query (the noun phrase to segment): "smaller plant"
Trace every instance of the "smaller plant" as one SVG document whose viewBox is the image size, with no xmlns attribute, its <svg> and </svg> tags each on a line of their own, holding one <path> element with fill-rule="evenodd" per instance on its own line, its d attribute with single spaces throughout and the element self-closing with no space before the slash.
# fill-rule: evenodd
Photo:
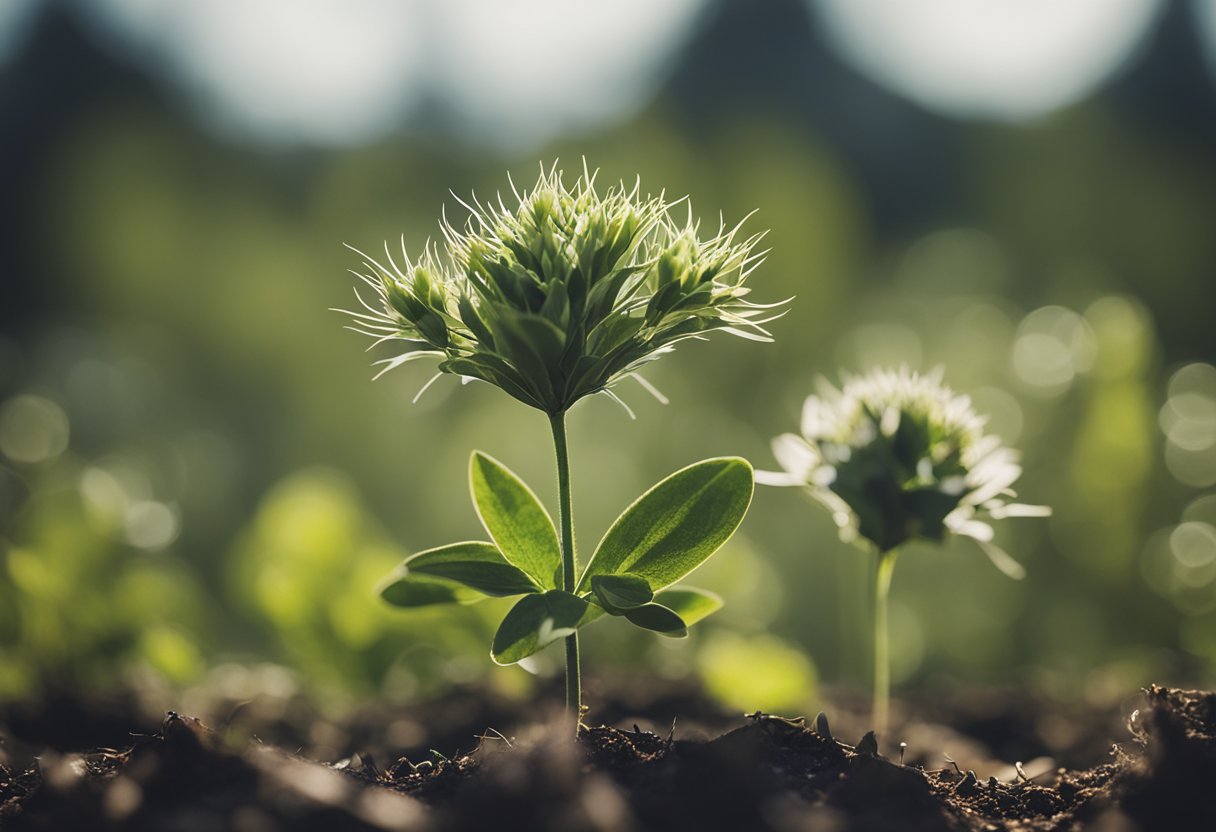
<svg viewBox="0 0 1216 832">
<path fill-rule="evenodd" d="M 1050 508 L 1006 502 L 1016 494 L 1010 489 L 1021 473 L 1017 452 L 1003 445 L 998 437 L 984 433 L 986 419 L 975 412 L 968 396 L 958 395 L 942 383 L 941 370 L 922 376 L 903 367 L 898 370 L 876 369 L 861 377 L 847 377 L 840 391 L 823 380 L 821 393 L 805 399 L 800 435 L 784 434 L 773 440 L 773 452 L 783 472 L 757 472 L 756 481 L 767 485 L 803 487 L 831 512 L 844 541 L 867 540 L 877 552 L 874 592 L 874 727 L 879 734 L 886 730 L 889 705 L 889 675 L 887 605 L 897 548 L 916 538 L 942 543 L 949 534 L 972 538 L 999 569 L 1014 579 L 1024 577 L 1023 567 L 993 542 L 994 530 L 987 520 L 1019 516 L 1047 516 Z"/>
</svg>

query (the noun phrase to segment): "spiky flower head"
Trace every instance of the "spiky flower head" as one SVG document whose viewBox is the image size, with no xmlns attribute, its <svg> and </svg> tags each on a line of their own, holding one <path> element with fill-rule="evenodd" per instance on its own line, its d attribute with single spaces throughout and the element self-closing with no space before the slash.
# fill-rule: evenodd
<svg viewBox="0 0 1216 832">
<path fill-rule="evenodd" d="M 898 370 L 876 369 L 861 377 L 848 377 L 839 391 L 823 380 L 821 394 L 810 396 L 804 403 L 800 436 L 786 433 L 773 441 L 773 451 L 784 472 L 757 472 L 757 481 L 772 485 L 803 486 L 831 511 L 845 541 L 861 535 L 884 553 L 915 537 L 941 542 L 949 532 L 974 538 L 1001 569 L 1016 576 L 1022 568 L 992 543 L 993 529 L 984 519 L 1011 516 L 1044 516 L 1049 509 L 1008 502 L 1016 494 L 1010 489 L 1021 473 L 1017 452 L 1002 445 L 999 437 L 985 433 L 986 418 L 976 413 L 968 396 L 959 395 L 943 384 L 941 370 L 922 376 L 903 367 Z"/>
<path fill-rule="evenodd" d="M 383 361 L 385 371 L 419 358 L 435 357 L 440 372 L 493 383 L 520 401 L 552 414 L 562 413 L 584 396 L 601 393 L 620 401 L 610 387 L 683 341 L 717 330 L 759 341 L 772 340 L 764 327 L 781 304 L 756 305 L 747 300 L 746 278 L 764 257 L 754 250 L 762 234 L 741 238 L 738 227 L 720 225 L 716 233 L 703 239 L 688 207 L 679 221 L 674 208 L 684 201 L 640 195 L 640 186 L 619 184 L 601 193 L 587 169 L 570 188 L 556 166 L 542 172 L 534 188 L 521 193 L 512 186 L 516 205 L 463 203 L 470 215 L 461 228 L 442 220 L 443 242 L 427 245 L 419 257 L 410 259 L 403 243 L 399 261 L 385 245 L 385 262 L 364 255 L 363 271 L 354 271 L 376 294 L 370 302 L 360 297 L 361 310 L 351 312 L 359 332 L 405 346 L 401 354 Z M 659 395 L 638 375 L 643 387 Z"/>
</svg>

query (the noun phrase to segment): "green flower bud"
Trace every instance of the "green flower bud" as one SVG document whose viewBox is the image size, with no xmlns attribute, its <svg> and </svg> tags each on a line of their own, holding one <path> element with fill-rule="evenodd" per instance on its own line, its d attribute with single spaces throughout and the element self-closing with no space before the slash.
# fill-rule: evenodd
<svg viewBox="0 0 1216 832">
<path fill-rule="evenodd" d="M 642 197 L 637 183 L 630 190 L 621 184 L 602 193 L 595 188 L 595 176 L 586 170 L 571 189 L 556 168 L 543 171 L 533 190 L 515 194 L 518 205 L 509 209 L 503 202 L 467 205 L 471 215 L 462 229 L 443 221 L 443 245 L 427 248 L 418 263 L 405 256 L 400 267 L 386 247 L 387 266 L 365 255 L 365 271 L 355 273 L 377 293 L 376 303 L 360 300 L 363 311 L 353 311 L 354 328 L 381 341 L 406 341 L 409 351 L 385 362 L 390 369 L 422 355 L 440 357 L 439 371 L 492 382 L 516 398 L 549 413 L 562 413 L 582 397 L 601 393 L 616 399 L 611 387 L 681 341 L 716 330 L 760 341 L 772 340 L 763 325 L 781 314 L 780 304 L 763 305 L 746 302 L 744 281 L 764 256 L 753 252 L 761 235 L 737 240 L 738 226 L 703 240 L 691 219 L 680 225 L 671 218 L 672 203 L 661 197 Z"/>
</svg>

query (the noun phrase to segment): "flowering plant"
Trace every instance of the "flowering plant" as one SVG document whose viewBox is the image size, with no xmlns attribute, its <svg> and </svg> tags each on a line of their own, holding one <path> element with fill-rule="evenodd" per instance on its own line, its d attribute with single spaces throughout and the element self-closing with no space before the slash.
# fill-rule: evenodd
<svg viewBox="0 0 1216 832">
<path fill-rule="evenodd" d="M 756 473 L 760 484 L 801 487 L 830 510 L 844 541 L 867 540 L 878 552 L 875 592 L 875 727 L 885 730 L 889 695 L 886 608 L 896 549 L 915 537 L 941 543 L 949 533 L 972 538 L 1001 570 L 1015 579 L 1024 576 L 1023 567 L 993 543 L 994 531 L 988 520 L 1017 516 L 1045 516 L 1051 510 L 1007 501 L 1016 496 L 1010 488 L 1022 472 L 1016 452 L 985 431 L 986 419 L 976 413 L 968 396 L 958 395 L 943 384 L 941 370 L 922 376 L 903 367 L 898 370 L 876 369 L 861 377 L 848 377 L 840 390 L 823 381 L 820 394 L 805 399 L 800 435 L 784 434 L 773 440 L 773 452 L 783 471 Z"/>
<path fill-rule="evenodd" d="M 722 601 L 708 592 L 672 586 L 721 546 L 740 524 L 752 498 L 753 471 L 745 459 L 706 459 L 669 476 L 633 503 L 610 528 L 580 575 L 575 552 L 565 414 L 580 399 L 601 393 L 625 406 L 612 387 L 628 376 L 665 401 L 636 371 L 683 342 L 717 330 L 756 341 L 772 340 L 763 325 L 782 312 L 747 300 L 746 278 L 764 257 L 755 249 L 761 235 L 739 239 L 739 225 L 703 238 L 689 208 L 682 222 L 673 213 L 680 201 L 640 195 L 640 186 L 614 186 L 601 194 L 587 169 L 571 189 L 556 166 L 542 172 L 534 188 L 521 194 L 512 186 L 516 205 L 465 203 L 470 215 L 463 227 L 441 222 L 443 241 L 411 260 L 403 244 L 399 263 L 385 245 L 385 262 L 363 254 L 363 269 L 354 272 L 375 294 L 370 300 L 360 295 L 352 329 L 404 348 L 384 362 L 383 372 L 417 359 L 436 359 L 439 370 L 418 395 L 444 374 L 490 383 L 549 416 L 556 455 L 559 499 L 558 527 L 528 487 L 503 464 L 477 451 L 470 462 L 470 485 L 475 507 L 491 540 L 459 543 L 420 553 L 407 560 L 384 584 L 381 597 L 398 606 L 467 601 L 486 596 L 523 595 L 503 620 L 494 639 L 491 656 L 501 664 L 514 663 L 558 639 L 565 639 L 567 706 L 577 715 L 581 710 L 577 629 L 607 613 L 667 636 L 686 636 L 687 626 L 717 609 Z"/>
</svg>

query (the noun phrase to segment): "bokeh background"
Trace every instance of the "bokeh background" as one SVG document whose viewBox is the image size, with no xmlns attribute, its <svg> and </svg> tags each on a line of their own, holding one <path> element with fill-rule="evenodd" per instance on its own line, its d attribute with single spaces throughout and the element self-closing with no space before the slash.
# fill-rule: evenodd
<svg viewBox="0 0 1216 832">
<path fill-rule="evenodd" d="M 526 669 L 493 667 L 487 648 L 504 603 L 402 614 L 376 600 L 375 583 L 409 552 L 479 534 L 464 480 L 469 450 L 483 448 L 520 472 L 551 506 L 556 493 L 546 420 L 492 388 L 442 380 L 415 406 L 409 402 L 431 371 L 417 363 L 374 382 L 365 342 L 328 308 L 351 303 L 350 244 L 371 250 L 402 235 L 416 246 L 462 209 L 450 193 L 489 195 L 554 160 L 690 197 L 699 216 L 735 220 L 753 209 L 773 253 L 752 279 L 758 300 L 797 296 L 769 346 L 726 338 L 684 346 L 648 374 L 671 404 L 625 388 L 636 422 L 599 396 L 571 414 L 576 519 L 584 554 L 633 496 L 671 470 L 708 455 L 738 453 L 771 468 L 768 439 L 795 426 L 816 378 L 886 364 L 945 368 L 947 381 L 991 414 L 991 428 L 1024 452 L 1023 499 L 1055 507 L 1052 519 L 1006 522 L 997 539 L 1028 567 L 1025 581 L 1008 581 L 970 544 L 917 548 L 902 558 L 892 593 L 896 690 L 914 694 L 1009 682 L 1055 697 L 1113 702 L 1150 682 L 1216 684 L 1216 3 L 1211 0 L 619 0 L 603 3 L 564 0 L 2 0 L 0 21 L 0 702 L 57 690 L 241 690 L 250 685 L 314 696 L 336 707 L 368 699 L 408 703 L 469 682 L 530 697 L 558 670 L 557 655 L 543 654 Z M 868 554 L 839 543 L 828 517 L 797 492 L 760 489 L 742 531 L 697 577 L 729 603 L 687 641 L 671 642 L 607 622 L 586 631 L 590 673 L 698 679 L 729 707 L 810 708 L 826 686 L 866 687 Z"/>
</svg>

